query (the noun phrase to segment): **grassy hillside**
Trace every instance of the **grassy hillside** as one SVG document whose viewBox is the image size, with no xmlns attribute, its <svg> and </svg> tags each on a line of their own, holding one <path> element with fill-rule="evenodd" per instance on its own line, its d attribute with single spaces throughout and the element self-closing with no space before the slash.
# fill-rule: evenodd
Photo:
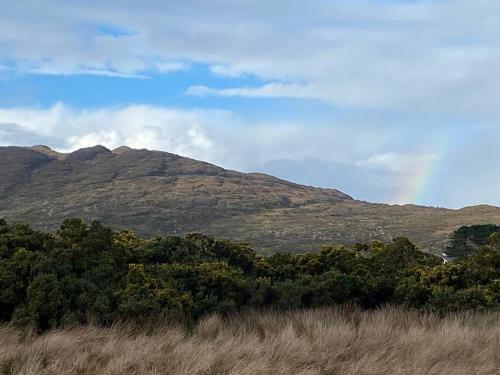
<svg viewBox="0 0 500 375">
<path fill-rule="evenodd" d="M 321 309 L 290 312 L 256 312 L 224 318 L 218 315 L 208 316 L 189 331 L 182 325 L 168 324 L 140 328 L 120 325 L 107 328 L 90 326 L 50 331 L 42 335 L 25 335 L 7 326 L 0 327 L 0 374 L 25 375 L 77 374 L 84 375 L 104 374 L 113 375 L 131 374 L 142 375 L 164 374 L 179 375 L 313 375 L 328 374 L 351 375 L 442 375 L 498 374 L 500 362 L 500 315 L 483 313 L 439 316 L 390 307 L 370 312 L 364 312 L 351 308 Z"/>
<path fill-rule="evenodd" d="M 333 189 L 323 189 L 300 185 L 266 175 L 231 171 L 206 163 L 164 152 L 131 149 L 124 147 L 111 151 L 99 146 L 79 150 L 69 154 L 60 154 L 40 146 L 32 148 L 14 147 L 0 147 L 0 216 L 12 221 L 26 222 L 41 230 L 55 231 L 63 220 L 72 217 L 80 217 L 88 221 L 97 220 L 116 229 L 128 228 L 144 236 L 160 234 L 182 235 L 189 232 L 198 232 L 214 237 L 227 237 L 239 241 L 249 242 L 263 254 L 279 251 L 298 252 L 315 251 L 322 245 L 334 242 L 348 245 L 375 240 L 389 242 L 400 236 L 408 237 L 423 249 L 436 253 L 444 247 L 450 233 L 462 225 L 481 224 L 500 224 L 500 209 L 496 207 L 480 206 L 457 210 L 409 205 L 395 206 L 358 201 L 343 193 Z"/>
</svg>

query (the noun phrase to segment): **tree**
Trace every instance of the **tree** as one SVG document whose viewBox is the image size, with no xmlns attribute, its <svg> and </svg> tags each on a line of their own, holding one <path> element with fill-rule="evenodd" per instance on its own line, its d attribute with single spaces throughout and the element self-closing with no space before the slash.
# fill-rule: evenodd
<svg viewBox="0 0 500 375">
<path fill-rule="evenodd" d="M 25 302 L 16 308 L 13 315 L 13 323 L 20 326 L 31 325 L 41 330 L 44 330 L 58 326 L 64 309 L 64 298 L 57 279 L 55 275 L 51 274 L 39 274 L 32 281 L 27 289 L 27 297 Z"/>
<path fill-rule="evenodd" d="M 494 232 L 496 233 L 492 233 L 488 238 L 488 245 L 496 251 L 500 251 L 500 232 Z"/>
<path fill-rule="evenodd" d="M 13 313 L 16 308 L 27 303 L 27 290 L 32 281 L 40 273 L 51 272 L 51 267 L 48 259 L 42 252 L 31 252 L 24 248 L 18 248 L 10 258 L 0 260 L 0 321 L 10 320 Z"/>
<path fill-rule="evenodd" d="M 307 287 L 306 295 L 304 298 L 305 305 L 308 307 L 316 307 L 347 303 L 359 303 L 362 298 L 362 288 L 358 279 L 335 270 L 331 270 L 320 275 L 313 277 Z"/>
<path fill-rule="evenodd" d="M 175 289 L 171 282 L 167 279 L 159 277 L 153 273 L 148 272 L 144 265 L 131 265 L 128 273 L 126 277 L 126 285 L 120 296 L 122 301 L 120 305 L 120 310 L 124 318 L 143 321 L 155 317 L 174 315 L 184 313 L 190 309 L 192 301 L 189 295 Z"/>
<path fill-rule="evenodd" d="M 488 244 L 490 237 L 495 233 L 500 231 L 500 227 L 492 224 L 486 225 L 479 225 L 463 226 L 454 231 L 451 236 L 449 243 L 446 249 L 446 254 L 451 257 L 459 257 L 471 255 L 482 247 Z"/>
</svg>

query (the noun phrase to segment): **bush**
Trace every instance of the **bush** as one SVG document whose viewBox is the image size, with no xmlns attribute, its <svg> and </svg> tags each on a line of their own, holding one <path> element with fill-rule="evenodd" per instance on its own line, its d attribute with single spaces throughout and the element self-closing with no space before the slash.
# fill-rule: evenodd
<svg viewBox="0 0 500 375">
<path fill-rule="evenodd" d="M 497 309 L 500 305 L 500 254 L 494 245 L 483 246 L 472 255 L 444 264 L 440 258 L 422 252 L 406 238 L 398 238 L 388 245 L 377 242 L 355 245 L 352 249 L 335 245 L 321 247 L 320 252 L 296 255 L 280 253 L 268 257 L 255 254 L 248 244 L 215 239 L 199 234 L 190 234 L 184 237 L 167 236 L 144 239 L 129 231 L 116 232 L 95 222 L 89 224 L 77 219 L 64 221 L 56 234 L 41 233 L 21 224 L 9 225 L 0 219 L 0 321 L 11 321 L 20 326 L 32 325 L 41 330 L 91 321 L 105 326 L 121 319 L 140 321 L 175 316 L 194 321 L 209 313 L 224 314 L 251 307 L 289 309 L 326 306 L 349 303 L 371 308 L 390 303 L 409 305 L 417 308 L 437 311 L 456 310 Z"/>
</svg>

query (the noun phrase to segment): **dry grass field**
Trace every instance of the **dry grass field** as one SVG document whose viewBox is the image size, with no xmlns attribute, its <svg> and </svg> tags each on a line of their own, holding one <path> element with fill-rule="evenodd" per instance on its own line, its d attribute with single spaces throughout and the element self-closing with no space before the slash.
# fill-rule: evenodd
<svg viewBox="0 0 500 375">
<path fill-rule="evenodd" d="M 46 375 L 51 374 L 172 374 L 180 375 L 214 374 L 300 374 L 304 375 L 323 374 L 448 374 L 498 374 L 500 366 L 500 313 L 451 315 L 443 318 L 430 314 L 422 314 L 398 308 L 389 307 L 377 311 L 363 312 L 353 308 L 322 309 L 283 313 L 269 312 L 252 312 L 226 319 L 216 316 L 207 317 L 189 332 L 181 326 L 171 325 L 140 330 L 122 324 L 109 328 L 101 328 L 90 326 L 51 331 L 43 335 L 21 333 L 8 326 L 0 327 L 0 374 Z"/>
</svg>

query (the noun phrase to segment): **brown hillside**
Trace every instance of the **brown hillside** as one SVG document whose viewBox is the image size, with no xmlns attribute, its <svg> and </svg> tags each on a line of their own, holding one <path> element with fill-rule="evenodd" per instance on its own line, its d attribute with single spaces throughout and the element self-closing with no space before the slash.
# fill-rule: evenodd
<svg viewBox="0 0 500 375">
<path fill-rule="evenodd" d="M 111 151 L 101 146 L 83 149 L 67 154 L 60 154 L 44 146 L 35 146 L 31 148 L 13 147 L 0 147 L 0 215 L 11 221 L 24 221 L 42 229 L 54 230 L 66 217 L 81 217 L 88 220 L 97 220 L 117 228 L 130 228 L 144 235 L 193 231 L 248 241 L 261 250 L 303 251 L 317 249 L 321 243 L 351 243 L 373 239 L 386 240 L 403 235 L 412 239 L 425 249 L 437 252 L 444 245 L 451 231 L 463 224 L 488 223 L 500 224 L 500 207 L 482 206 L 454 210 L 407 205 L 395 206 L 357 201 L 337 190 L 314 188 L 293 183 L 262 174 L 247 174 L 228 170 L 206 163 L 164 152 L 131 149 L 124 147 Z"/>
</svg>

